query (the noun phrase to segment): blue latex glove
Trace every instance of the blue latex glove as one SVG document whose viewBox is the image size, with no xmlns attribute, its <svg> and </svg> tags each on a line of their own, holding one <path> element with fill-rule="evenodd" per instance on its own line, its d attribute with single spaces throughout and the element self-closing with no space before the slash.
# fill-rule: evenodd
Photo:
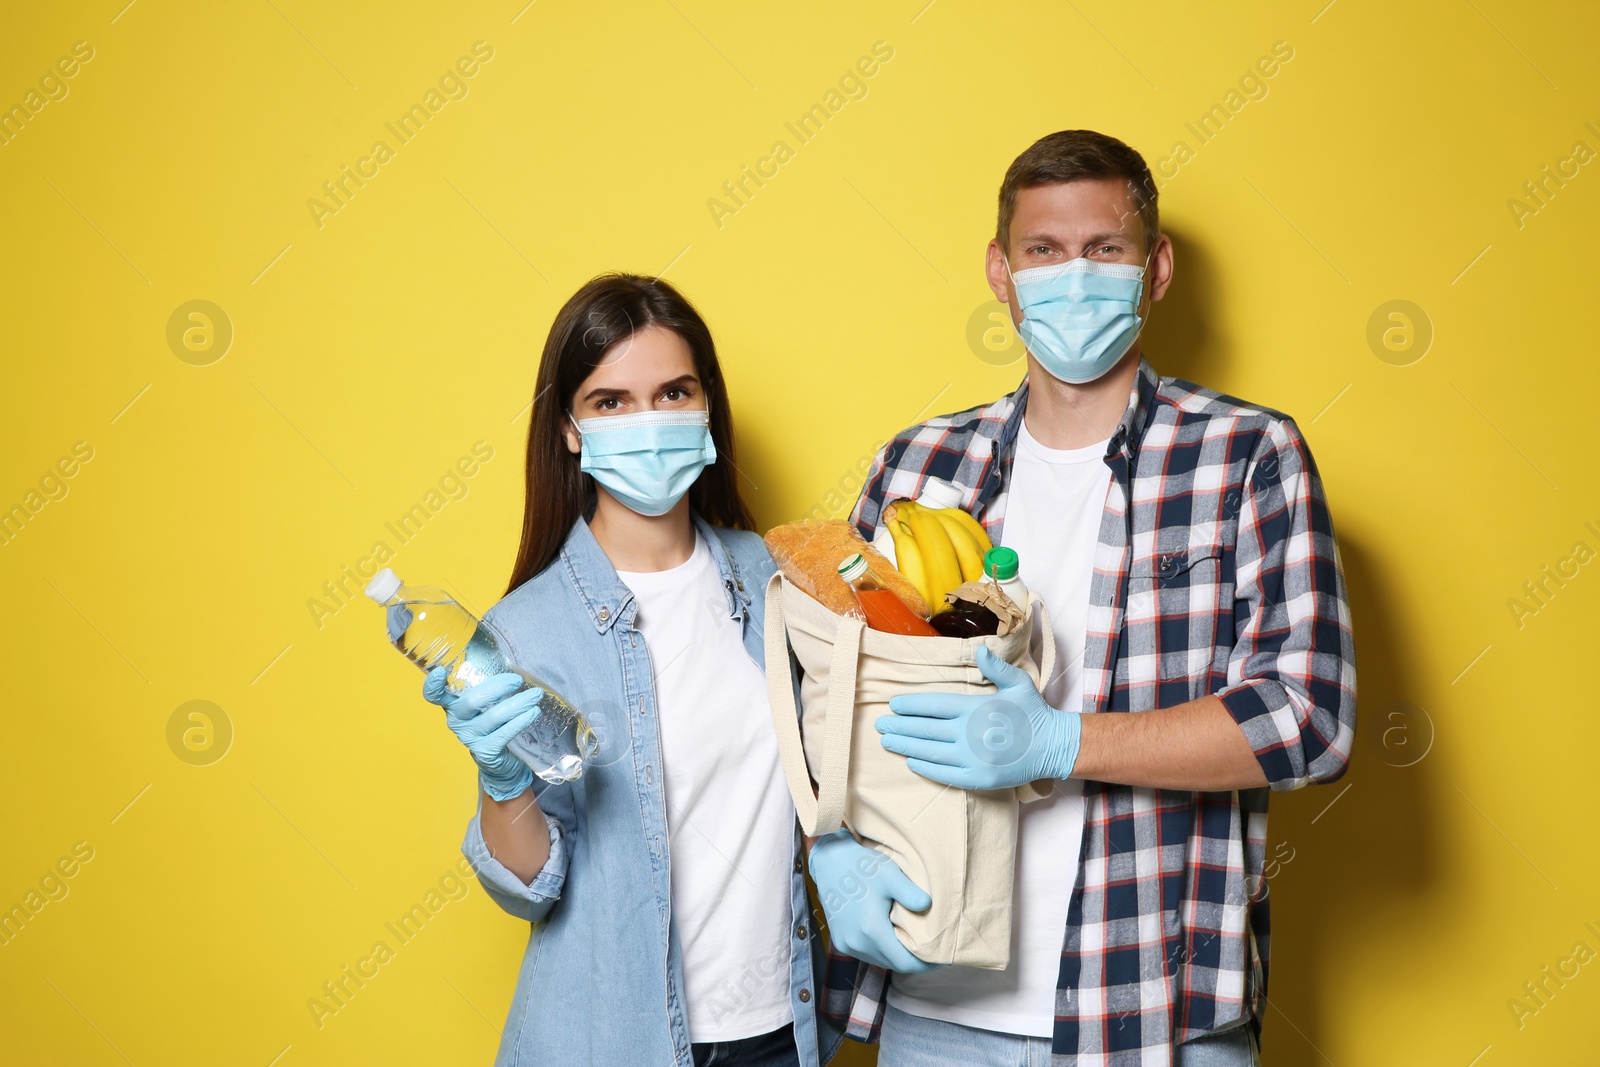
<svg viewBox="0 0 1600 1067">
<path fill-rule="evenodd" d="M 891 905 L 896 902 L 916 913 L 931 907 L 930 895 L 913 883 L 890 857 L 857 841 L 847 828 L 817 839 L 811 849 L 809 869 L 819 893 L 834 950 L 868 963 L 903 973 L 923 973 L 943 966 L 918 959 L 900 941 L 890 918 Z"/>
<path fill-rule="evenodd" d="M 963 789 L 982 790 L 1012 788 L 1039 779 L 1063 779 L 1071 776 L 1078 754 L 1082 727 L 1080 714 L 1053 709 L 1044 700 L 1027 674 L 981 647 L 975 661 L 985 676 L 999 687 L 999 693 L 966 695 L 937 693 L 899 695 L 889 700 L 890 714 L 874 721 L 884 749 L 906 757 L 909 769 L 933 781 Z"/>
<path fill-rule="evenodd" d="M 427 673 L 423 689 L 424 699 L 446 709 L 446 723 L 469 751 L 479 767 L 482 787 L 489 796 L 498 801 L 512 800 L 530 787 L 534 778 L 531 768 L 505 749 L 507 744 L 531 725 L 538 715 L 543 691 L 537 687 L 517 692 L 524 680 L 514 672 L 494 675 L 460 693 L 451 692 L 447 684 L 448 667 L 440 666 Z"/>
</svg>

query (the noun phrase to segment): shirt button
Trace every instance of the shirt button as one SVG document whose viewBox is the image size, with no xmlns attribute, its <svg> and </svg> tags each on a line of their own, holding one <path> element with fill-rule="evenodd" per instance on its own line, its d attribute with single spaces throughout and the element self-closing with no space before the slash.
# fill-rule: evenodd
<svg viewBox="0 0 1600 1067">
<path fill-rule="evenodd" d="M 804 866 L 804 860 L 800 857 L 795 858 L 795 871 L 803 874 Z"/>
<path fill-rule="evenodd" d="M 810 992 L 806 989 L 801 989 L 798 994 L 798 999 L 803 1003 L 808 1003 L 810 999 Z"/>
<path fill-rule="evenodd" d="M 609 620 L 610 616 L 609 608 L 605 607 L 601 607 L 597 614 L 600 621 L 605 622 Z"/>
<path fill-rule="evenodd" d="M 808 934 L 808 930 L 806 926 L 802 924 L 802 925 L 798 927 L 796 933 L 798 938 L 803 940 L 807 938 Z"/>
</svg>

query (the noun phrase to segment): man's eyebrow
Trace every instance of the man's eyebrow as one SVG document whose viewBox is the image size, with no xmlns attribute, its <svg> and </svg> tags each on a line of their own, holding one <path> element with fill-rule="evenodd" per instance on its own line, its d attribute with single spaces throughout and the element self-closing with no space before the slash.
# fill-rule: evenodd
<svg viewBox="0 0 1600 1067">
<path fill-rule="evenodd" d="M 1101 232 L 1090 236 L 1083 243 L 1084 247 L 1112 242 L 1125 243 L 1131 241 L 1131 235 L 1124 229 L 1120 228 L 1116 230 Z"/>
<path fill-rule="evenodd" d="M 1109 242 L 1128 243 L 1133 238 L 1124 227 L 1119 229 L 1099 232 L 1089 236 L 1079 243 L 1079 247 L 1087 247 L 1101 243 Z M 1021 236 L 1018 240 L 1019 247 L 1024 248 L 1042 244 L 1057 248 L 1065 247 L 1065 243 L 1055 236 L 1045 233 L 1034 233 Z"/>
</svg>

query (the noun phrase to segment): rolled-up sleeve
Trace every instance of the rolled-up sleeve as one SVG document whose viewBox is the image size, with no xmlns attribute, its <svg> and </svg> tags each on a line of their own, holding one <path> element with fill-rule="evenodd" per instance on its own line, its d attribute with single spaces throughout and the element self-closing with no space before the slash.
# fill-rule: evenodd
<svg viewBox="0 0 1600 1067">
<path fill-rule="evenodd" d="M 481 795 L 478 812 L 469 821 L 462 845 L 462 851 L 489 896 L 507 913 L 530 922 L 539 922 L 547 916 L 560 896 L 565 882 L 568 860 L 563 827 L 559 820 L 548 813 L 543 813 L 550 833 L 550 851 L 548 859 L 531 884 L 524 882 L 491 855 L 481 830 Z"/>
<path fill-rule="evenodd" d="M 1348 765 L 1355 731 L 1356 693 L 1353 637 L 1343 575 L 1331 519 L 1319 475 L 1305 441 L 1292 421 L 1280 420 L 1264 435 L 1252 461 L 1240 509 L 1235 562 L 1236 578 L 1235 623 L 1237 641 L 1229 661 L 1228 685 L 1217 694 L 1246 735 L 1272 790 L 1287 790 L 1340 778 Z"/>
</svg>

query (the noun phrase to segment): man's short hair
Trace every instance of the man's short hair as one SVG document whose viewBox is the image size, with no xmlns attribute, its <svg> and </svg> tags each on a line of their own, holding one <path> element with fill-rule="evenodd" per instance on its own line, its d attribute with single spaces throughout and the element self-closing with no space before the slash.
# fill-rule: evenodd
<svg viewBox="0 0 1600 1067">
<path fill-rule="evenodd" d="M 1150 248 L 1159 233 L 1158 192 L 1146 162 L 1139 153 L 1118 139 L 1091 130 L 1065 130 L 1043 137 L 1018 156 L 1008 169 L 1000 189 L 996 237 L 1002 248 L 1009 253 L 1009 230 L 1019 194 L 1023 189 L 1087 179 L 1122 179 L 1127 182 L 1141 220 L 1146 250 Z"/>
</svg>

